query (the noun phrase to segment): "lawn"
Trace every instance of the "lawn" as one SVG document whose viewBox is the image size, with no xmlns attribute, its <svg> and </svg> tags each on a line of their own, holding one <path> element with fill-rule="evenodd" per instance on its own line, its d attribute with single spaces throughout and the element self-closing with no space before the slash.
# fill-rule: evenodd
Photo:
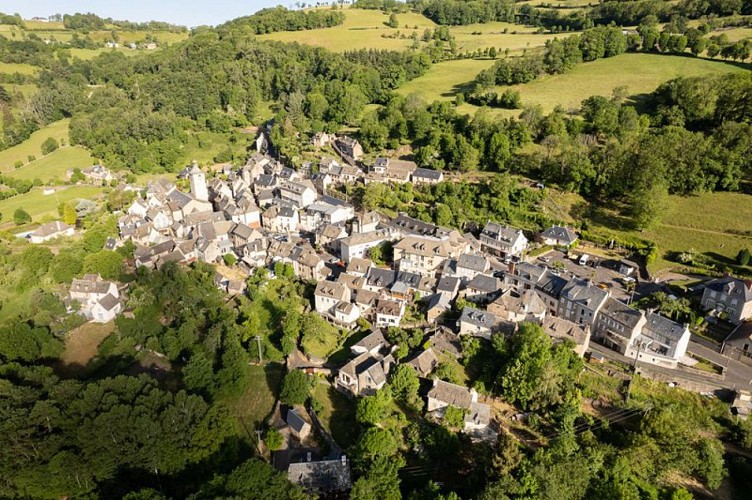
<svg viewBox="0 0 752 500">
<path fill-rule="evenodd" d="M 656 54 L 630 53 L 578 65 L 570 73 L 542 77 L 530 83 L 508 87 L 498 87 L 500 91 L 510 88 L 520 92 L 524 104 L 540 104 L 547 113 L 559 105 L 567 109 L 579 109 L 582 101 L 593 95 L 610 96 L 615 87 L 626 86 L 629 95 L 636 96 L 652 92 L 661 84 L 671 79 L 682 76 L 695 76 L 748 71 L 738 65 L 688 56 L 668 56 Z"/>
<path fill-rule="evenodd" d="M 80 374 L 85 373 L 85 369 L 90 361 L 97 355 L 100 343 L 114 331 L 115 323 L 111 322 L 105 324 L 88 322 L 68 333 L 65 340 L 65 349 L 60 359 L 60 369 L 63 373 L 70 374 Z"/>
<path fill-rule="evenodd" d="M 38 158 L 42 158 L 41 145 L 47 138 L 52 137 L 56 139 L 60 144 L 62 139 L 68 144 L 68 134 L 69 118 L 50 124 L 35 132 L 25 141 L 17 145 L 0 152 L 0 172 L 5 173 L 14 170 L 14 165 L 17 161 L 28 162 L 28 156 L 32 155 Z"/>
<path fill-rule="evenodd" d="M 36 222 L 47 216 L 56 216 L 59 203 L 65 202 L 82 198 L 87 199 L 91 199 L 99 196 L 102 192 L 102 188 L 90 186 L 72 186 L 57 191 L 53 194 L 47 195 L 43 195 L 43 188 L 34 188 L 28 193 L 10 198 L 0 201 L 0 222 L 7 222 L 12 221 L 14 211 L 20 207 L 29 213 Z"/>
<path fill-rule="evenodd" d="M 263 367 L 254 365 L 250 366 L 250 379 L 246 391 L 238 397 L 225 400 L 224 402 L 230 410 L 238 419 L 244 433 L 254 440 L 253 430 L 261 427 L 262 423 L 271 413 L 274 407 L 285 371 L 283 365 L 271 363 Z"/>
<path fill-rule="evenodd" d="M 388 15 L 378 10 L 345 9 L 346 18 L 343 24 L 335 27 L 291 32 L 278 32 L 259 36 L 260 39 L 290 42 L 297 42 L 309 45 L 322 47 L 339 52 L 358 49 L 378 49 L 401 50 L 407 49 L 413 42 L 409 37 L 416 25 L 419 37 L 426 28 L 433 28 L 435 24 L 420 14 L 412 13 L 396 14 L 401 28 L 396 29 L 387 27 L 384 23 L 388 21 Z M 407 38 L 383 38 L 382 34 L 391 36 L 398 32 Z"/>
<path fill-rule="evenodd" d="M 322 410 L 317 414 L 324 426 L 331 434 L 337 444 L 344 450 L 356 442 L 358 434 L 357 428 L 351 424 L 355 418 L 355 405 L 353 401 L 335 389 L 328 383 L 320 381 L 313 391 L 313 397 L 322 404 Z"/>
<path fill-rule="evenodd" d="M 66 171 L 73 168 L 86 168 L 96 164 L 96 161 L 91 155 L 88 150 L 77 146 L 60 148 L 46 156 L 42 157 L 15 170 L 8 172 L 8 176 L 24 180 L 28 180 L 41 179 L 44 183 L 56 179 L 61 181 L 65 179 Z"/>
<path fill-rule="evenodd" d="M 0 73 L 7 74 L 12 74 L 19 73 L 25 75 L 29 75 L 37 73 L 40 69 L 37 67 L 29 64 L 19 63 L 10 63 L 0 62 Z"/>
</svg>

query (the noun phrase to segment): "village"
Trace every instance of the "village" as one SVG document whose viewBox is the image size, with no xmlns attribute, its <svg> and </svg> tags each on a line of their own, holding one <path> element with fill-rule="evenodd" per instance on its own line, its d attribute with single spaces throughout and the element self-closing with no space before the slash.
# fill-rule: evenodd
<svg viewBox="0 0 752 500">
<path fill-rule="evenodd" d="M 167 263 L 189 264 L 196 261 L 219 264 L 216 285 L 230 295 L 243 294 L 247 277 L 260 267 L 278 271 L 280 264 L 291 266 L 298 280 L 316 283 L 311 308 L 345 335 L 368 324 L 371 332 L 350 347 L 351 358 L 339 366 L 296 351 L 287 368 L 328 375 L 334 388 L 350 397 L 372 395 L 386 384 L 390 373 L 399 362 L 383 332 L 392 327 L 420 328 L 428 335 L 424 346 L 404 360 L 430 388 L 425 395 L 427 416 L 441 422 L 449 408 L 461 408 L 463 417 L 461 431 L 478 440 L 494 440 L 497 434 L 493 411 L 475 389 L 440 380 L 433 375 L 443 354 L 461 358 L 462 337 L 489 339 L 514 332 L 521 322 L 537 322 L 554 341 L 567 341 L 578 355 L 596 363 L 610 357 L 689 389 L 724 386 L 723 374 L 713 377 L 691 367 L 698 362 L 690 347 L 691 328 L 651 310 L 640 310 L 630 305 L 639 292 L 640 265 L 626 258 L 606 259 L 584 253 L 576 231 L 556 225 L 538 234 L 525 234 L 522 230 L 489 220 L 477 235 L 420 221 L 403 214 L 391 218 L 374 211 L 360 212 L 331 188 L 344 183 L 442 183 L 443 172 L 417 168 L 411 161 L 382 158 L 363 166 L 363 152 L 355 139 L 316 134 L 313 139 L 316 146 L 332 142 L 342 161 L 324 156 L 316 166 L 309 162 L 299 172 L 285 166 L 267 153 L 268 143 L 262 133 L 255 152 L 242 167 L 223 165 L 210 176 L 195 163 L 180 173 L 177 182 L 160 179 L 150 183 L 119 216 L 119 237 L 107 239 L 107 249 L 134 244 L 132 267 L 159 269 Z M 326 435 L 314 412 L 301 407 L 287 409 L 280 424 L 287 442 L 274 463 L 288 473 L 289 480 L 315 492 L 341 491 L 350 488 L 350 462 L 329 435 L 328 455 L 307 444 L 313 428 Z M 752 364 L 752 327 L 745 320 L 752 318 L 752 284 L 729 276 L 705 282 L 698 299 L 709 316 L 722 316 L 736 326 L 717 356 Z M 92 274 L 73 280 L 66 300 L 70 307 L 94 322 L 105 323 L 126 312 L 127 287 Z M 43 225 L 28 236 L 34 244 L 73 234 L 75 228 L 59 221 Z M 749 412 L 748 393 L 740 392 L 739 413 Z M 86 175 L 109 175 L 103 166 Z M 187 180 L 189 191 L 177 188 Z M 656 285 L 648 282 L 645 290 L 654 290 Z"/>
</svg>

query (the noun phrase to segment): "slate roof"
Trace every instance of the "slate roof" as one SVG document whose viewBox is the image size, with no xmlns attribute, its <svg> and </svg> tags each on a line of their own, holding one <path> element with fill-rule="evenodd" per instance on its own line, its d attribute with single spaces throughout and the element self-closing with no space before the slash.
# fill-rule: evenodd
<svg viewBox="0 0 752 500">
<path fill-rule="evenodd" d="M 416 356 L 406 363 L 414 367 L 420 376 L 424 377 L 431 373 L 438 364 L 439 362 L 438 358 L 431 347 L 416 355 Z"/>
<path fill-rule="evenodd" d="M 438 379 L 434 381 L 434 386 L 428 391 L 428 397 L 459 408 L 470 409 L 473 397 L 470 390 L 465 387 L 443 381 Z"/>
<path fill-rule="evenodd" d="M 119 303 L 119 299 L 114 296 L 111 293 L 106 295 L 106 296 L 99 300 L 99 304 L 105 311 L 110 311 L 116 307 Z"/>
<path fill-rule="evenodd" d="M 369 352 L 374 349 L 380 346 L 389 345 L 380 329 L 377 329 L 362 339 L 358 342 L 351 346 L 351 349 L 355 348 L 359 348 Z"/>
<path fill-rule="evenodd" d="M 439 281 L 436 288 L 436 292 L 456 293 L 459 287 L 461 281 L 459 278 L 447 276 L 443 276 Z"/>
<path fill-rule="evenodd" d="M 457 268 L 461 268 L 468 269 L 479 272 L 485 272 L 488 267 L 488 260 L 484 256 L 468 254 L 463 254 L 458 258 L 456 266 Z"/>
<path fill-rule="evenodd" d="M 349 490 L 352 486 L 350 474 L 350 465 L 348 461 L 344 460 L 327 460 L 325 461 L 318 461 L 295 463 L 290 464 L 287 471 L 287 477 L 289 481 L 300 486 L 309 491 L 314 492 L 333 492 Z"/>
<path fill-rule="evenodd" d="M 497 291 L 501 289 L 501 285 L 500 281 L 496 278 L 482 274 L 478 274 L 471 280 L 467 284 L 467 288 L 487 293 L 492 293 Z"/>
<path fill-rule="evenodd" d="M 705 288 L 721 293 L 724 293 L 733 297 L 740 297 L 744 303 L 752 301 L 752 281 L 746 281 L 730 276 L 720 278 L 709 281 L 705 284 Z"/>
<path fill-rule="evenodd" d="M 347 288 L 344 284 L 328 281 L 320 281 L 317 285 L 315 291 L 315 295 L 332 298 L 339 300 L 343 300 L 346 296 L 346 292 Z"/>
<path fill-rule="evenodd" d="M 521 230 L 489 221 L 482 230 L 482 234 L 496 241 L 503 242 L 510 244 L 514 243 L 522 233 Z"/>
<path fill-rule="evenodd" d="M 286 420 L 289 426 L 298 434 L 304 429 L 306 425 L 311 426 L 299 413 L 297 409 L 291 407 L 287 413 Z"/>
<path fill-rule="evenodd" d="M 677 342 L 685 333 L 686 327 L 667 318 L 657 313 L 649 312 L 646 315 L 647 321 L 643 327 L 641 334 L 649 337 L 653 334 L 657 334 L 667 338 L 672 341 Z"/>
<path fill-rule="evenodd" d="M 544 238 L 556 239 L 564 243 L 564 245 L 569 245 L 578 239 L 577 234 L 571 229 L 566 227 L 558 226 L 552 226 L 552 227 L 542 232 L 541 235 Z"/>
<path fill-rule="evenodd" d="M 389 300 L 385 299 L 381 299 L 376 302 L 375 313 L 380 314 L 391 316 L 399 317 L 401 313 L 401 304 L 397 301 Z"/>
<path fill-rule="evenodd" d="M 498 321 L 494 315 L 488 312 L 468 307 L 464 307 L 459 320 L 460 323 L 468 323 L 475 326 L 491 329 Z"/>
<path fill-rule="evenodd" d="M 82 279 L 73 279 L 70 288 L 70 292 L 76 293 L 95 294 L 104 294 L 108 292 L 111 282 L 102 280 L 98 275 L 87 275 Z"/>
<path fill-rule="evenodd" d="M 614 298 L 609 297 L 601 308 L 599 314 L 604 315 L 616 321 L 630 329 L 635 328 L 643 315 L 642 311 L 637 310 Z"/>
<path fill-rule="evenodd" d="M 431 169 L 423 168 L 416 168 L 413 172 L 412 176 L 415 178 L 416 177 L 438 181 L 443 177 L 443 172 Z"/>
<path fill-rule="evenodd" d="M 608 296 L 607 292 L 598 287 L 594 286 L 587 281 L 581 279 L 575 278 L 566 285 L 562 291 L 563 296 L 581 306 L 592 309 L 596 309 L 599 305 L 603 303 Z"/>
<path fill-rule="evenodd" d="M 372 265 L 372 261 L 368 259 L 358 258 L 352 258 L 347 267 L 347 273 L 353 273 L 366 274 Z"/>
</svg>

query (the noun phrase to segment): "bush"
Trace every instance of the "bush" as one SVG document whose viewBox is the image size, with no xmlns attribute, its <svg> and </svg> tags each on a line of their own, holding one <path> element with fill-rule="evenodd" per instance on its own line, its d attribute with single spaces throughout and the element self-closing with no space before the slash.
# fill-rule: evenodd
<svg viewBox="0 0 752 500">
<path fill-rule="evenodd" d="M 283 442 L 283 437 L 281 433 L 276 429 L 268 429 L 265 440 L 266 447 L 271 451 L 275 451 L 279 450 L 282 446 Z"/>
<path fill-rule="evenodd" d="M 238 260 L 236 256 L 231 253 L 227 253 L 229 254 L 225 254 L 222 256 L 223 260 L 227 266 L 232 266 L 236 264 Z"/>
<path fill-rule="evenodd" d="M 41 146 L 41 150 L 44 155 L 47 155 L 53 152 L 59 148 L 59 144 L 53 137 L 49 137 L 43 142 Z"/>
<path fill-rule="evenodd" d="M 30 223 L 32 220 L 31 216 L 26 211 L 19 207 L 14 213 L 13 218 L 15 225 L 22 225 Z"/>
</svg>

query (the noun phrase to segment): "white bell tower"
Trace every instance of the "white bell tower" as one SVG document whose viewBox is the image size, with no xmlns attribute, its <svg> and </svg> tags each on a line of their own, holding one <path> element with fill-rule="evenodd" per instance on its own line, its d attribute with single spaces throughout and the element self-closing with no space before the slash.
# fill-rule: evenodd
<svg viewBox="0 0 752 500">
<path fill-rule="evenodd" d="M 208 201 L 208 190 L 204 173 L 200 169 L 196 161 L 194 161 L 190 174 L 190 185 L 191 193 L 196 200 L 203 201 Z"/>
</svg>

